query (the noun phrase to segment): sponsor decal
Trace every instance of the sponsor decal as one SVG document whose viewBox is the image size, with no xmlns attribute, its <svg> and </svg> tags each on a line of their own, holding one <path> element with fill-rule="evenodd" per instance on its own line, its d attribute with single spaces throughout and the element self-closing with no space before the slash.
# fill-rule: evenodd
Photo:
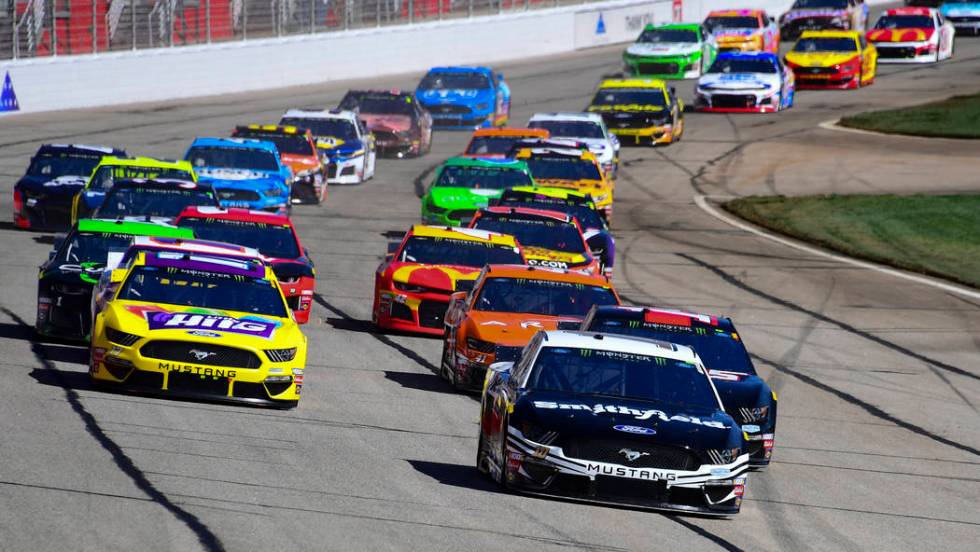
<svg viewBox="0 0 980 552">
<path fill-rule="evenodd" d="M 191 330 L 186 332 L 192 336 L 202 337 L 217 338 L 222 337 L 220 333 L 208 331 L 200 330 Z"/>
<path fill-rule="evenodd" d="M 656 430 L 649 428 L 640 426 L 626 425 L 617 425 L 613 427 L 616 430 L 622 432 L 634 434 L 649 435 L 656 435 Z"/>
<path fill-rule="evenodd" d="M 5 73 L 5 77 L 0 95 L 0 112 L 11 112 L 20 110 L 19 103 L 14 89 L 9 71 Z"/>
<path fill-rule="evenodd" d="M 556 409 L 589 411 L 596 415 L 602 414 L 625 415 L 630 415 L 639 420 L 647 420 L 655 418 L 665 422 L 679 422 L 721 429 L 727 429 L 723 422 L 711 420 L 704 420 L 695 416 L 676 415 L 668 416 L 665 412 L 655 409 L 640 410 L 619 405 L 610 405 L 596 404 L 592 406 L 580 403 L 561 403 L 549 401 L 533 401 L 534 408 L 545 409 Z"/>
<path fill-rule="evenodd" d="M 548 260 L 528 259 L 527 261 L 529 265 L 534 266 L 542 266 L 552 268 L 568 268 L 569 264 L 566 262 L 560 261 Z"/>
<path fill-rule="evenodd" d="M 746 374 L 736 372 L 717 370 L 709 369 L 708 374 L 712 379 L 722 381 L 728 381 L 737 382 L 746 377 Z"/>
<path fill-rule="evenodd" d="M 760 426 L 756 425 L 743 425 L 741 426 L 744 432 L 751 433 L 756 433 L 760 431 L 761 430 Z"/>
<path fill-rule="evenodd" d="M 638 468 L 632 468 L 607 464 L 595 463 L 587 463 L 586 468 L 592 475 L 600 475 L 650 480 L 651 481 L 676 481 L 676 474 L 661 470 Z"/>
<path fill-rule="evenodd" d="M 273 322 L 257 319 L 243 319 L 221 315 L 201 314 L 186 312 L 173 313 L 161 311 L 146 310 L 143 314 L 148 324 L 149 330 L 196 329 L 211 329 L 254 336 L 269 339 L 278 324 Z"/>
<path fill-rule="evenodd" d="M 202 377 L 209 377 L 214 379 L 225 378 L 234 379 L 237 375 L 237 370 L 229 369 L 197 366 L 190 364 L 183 364 L 176 362 L 158 362 L 158 369 L 162 371 L 187 373 L 196 374 Z"/>
</svg>

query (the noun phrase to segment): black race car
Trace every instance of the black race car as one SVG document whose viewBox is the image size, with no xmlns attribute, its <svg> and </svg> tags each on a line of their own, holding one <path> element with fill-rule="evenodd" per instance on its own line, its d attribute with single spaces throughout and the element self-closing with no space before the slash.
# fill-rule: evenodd
<svg viewBox="0 0 980 552">
<path fill-rule="evenodd" d="M 716 515 L 730 515 L 739 512 L 749 464 L 741 429 L 723 409 L 716 390 L 696 354 L 688 347 L 650 340 L 590 332 L 549 331 L 537 333 L 516 362 L 491 364 L 482 398 L 477 467 L 506 488 L 528 493 L 558 496 L 579 500 Z"/>
<path fill-rule="evenodd" d="M 746 434 L 751 466 L 758 467 L 770 464 L 774 445 L 777 409 L 777 395 L 763 379 L 758 376 L 742 340 L 730 319 L 664 309 L 614 306 L 594 308 L 582 323 L 582 330 L 604 332 L 659 340 L 685 345 L 694 349 L 706 367 L 726 410 Z"/>
<path fill-rule="evenodd" d="M 188 206 L 199 206 L 220 207 L 218 198 L 210 184 L 184 180 L 162 179 L 142 179 L 138 178 L 117 180 L 106 194 L 103 202 L 93 213 L 92 218 L 117 219 L 143 219 L 158 222 L 172 222 Z"/>
<path fill-rule="evenodd" d="M 106 156 L 126 157 L 126 151 L 108 147 L 71 144 L 46 144 L 41 146 L 32 158 L 26 172 L 14 186 L 13 210 L 14 225 L 19 228 L 29 229 L 66 230 L 70 225 L 70 215 L 73 197 L 82 189 L 101 159 Z"/>
<path fill-rule="evenodd" d="M 376 150 L 379 154 L 402 158 L 407 156 L 416 157 L 423 155 L 431 149 L 432 137 L 432 117 L 410 93 L 397 90 L 386 91 L 376 90 L 350 90 L 338 104 L 339 109 L 357 111 L 360 118 L 375 137 Z"/>
</svg>

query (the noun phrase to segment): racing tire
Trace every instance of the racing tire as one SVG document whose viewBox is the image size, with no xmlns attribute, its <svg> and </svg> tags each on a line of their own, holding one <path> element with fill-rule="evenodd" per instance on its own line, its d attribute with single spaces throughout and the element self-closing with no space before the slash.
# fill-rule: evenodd
<svg viewBox="0 0 980 552">
<path fill-rule="evenodd" d="M 509 425 L 509 419 L 505 417 L 502 421 L 501 428 L 502 435 L 500 444 L 501 450 L 501 456 L 500 474 L 499 478 L 496 482 L 502 491 L 507 491 L 511 488 L 506 478 L 508 460 L 506 443 L 507 441 L 507 433 L 506 429 Z"/>
<path fill-rule="evenodd" d="M 448 351 L 447 342 L 444 340 L 439 372 L 440 377 L 448 382 L 451 381 L 448 368 L 449 364 L 448 359 Z"/>
</svg>

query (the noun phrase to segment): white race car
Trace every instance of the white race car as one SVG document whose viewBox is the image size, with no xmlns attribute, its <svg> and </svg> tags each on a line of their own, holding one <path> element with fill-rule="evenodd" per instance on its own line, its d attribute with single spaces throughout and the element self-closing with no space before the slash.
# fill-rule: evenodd
<svg viewBox="0 0 980 552">
<path fill-rule="evenodd" d="M 309 129 L 314 137 L 318 151 L 330 160 L 327 182 L 333 184 L 357 184 L 375 177 L 376 153 L 374 136 L 367 130 L 355 111 L 345 110 L 306 110 L 295 109 L 285 112 L 279 124 Z"/>
<path fill-rule="evenodd" d="M 601 116 L 597 113 L 575 112 L 571 113 L 536 113 L 529 120 L 528 127 L 548 130 L 551 138 L 566 138 L 573 139 L 588 145 L 589 149 L 594 155 L 606 175 L 610 178 L 615 178 L 618 168 L 620 143 L 617 137 L 608 130 Z"/>
<path fill-rule="evenodd" d="M 878 63 L 931 63 L 950 58 L 953 53 L 953 47 L 956 31 L 953 25 L 942 17 L 938 10 L 930 8 L 908 7 L 886 10 L 867 34 L 867 38 L 876 48 L 878 55 Z"/>
<path fill-rule="evenodd" d="M 795 93 L 795 76 L 774 53 L 752 52 L 750 53 L 721 53 L 713 64 L 698 81 L 695 93 L 695 108 L 700 111 L 711 112 L 774 112 L 792 107 Z"/>
<path fill-rule="evenodd" d="M 952 24 L 960 35 L 970 34 L 975 35 L 980 34 L 980 0 L 948 0 L 942 4 L 940 11 L 941 15 Z"/>
</svg>

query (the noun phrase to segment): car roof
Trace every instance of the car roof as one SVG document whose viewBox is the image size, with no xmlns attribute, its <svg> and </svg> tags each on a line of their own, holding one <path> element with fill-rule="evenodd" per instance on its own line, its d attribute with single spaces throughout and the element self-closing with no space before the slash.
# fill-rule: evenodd
<svg viewBox="0 0 980 552">
<path fill-rule="evenodd" d="M 593 122 L 598 124 L 602 122 L 602 118 L 599 114 L 584 112 L 543 112 L 533 114 L 528 122 L 541 121 L 582 121 Z"/>
<path fill-rule="evenodd" d="M 516 186 L 503 191 L 503 195 L 507 195 L 510 192 L 515 192 L 521 195 L 521 199 L 528 199 L 533 201 L 534 197 L 525 197 L 525 194 L 532 194 L 561 199 L 577 198 L 586 202 L 591 201 L 591 194 L 577 190 L 567 188 L 563 188 L 543 186 Z"/>
<path fill-rule="evenodd" d="M 567 330 L 552 330 L 544 332 L 544 338 L 541 342 L 541 347 L 571 347 L 587 349 L 636 354 L 667 358 L 689 363 L 696 363 L 696 356 L 694 350 L 689 347 L 663 341 L 594 332 L 587 332 Z"/>
<path fill-rule="evenodd" d="M 753 9 L 731 9 L 727 10 L 713 10 L 708 13 L 707 17 L 726 17 L 749 16 L 758 16 L 763 14 L 765 10 Z"/>
<path fill-rule="evenodd" d="M 80 219 L 76 225 L 79 232 L 91 232 L 107 234 L 126 234 L 136 236 L 153 236 L 183 238 L 191 239 L 195 236 L 190 228 L 182 228 L 169 224 L 113 219 Z"/>
<path fill-rule="evenodd" d="M 430 68 L 428 72 L 457 73 L 477 73 L 488 74 L 492 73 L 492 68 L 485 66 L 439 66 Z"/>
<path fill-rule="evenodd" d="M 716 59 L 763 59 L 771 61 L 778 61 L 778 55 L 768 52 L 757 52 L 727 52 L 719 54 Z M 804 35 L 811 31 L 805 31 Z"/>
<path fill-rule="evenodd" d="M 572 223 L 573 217 L 566 213 L 558 211 L 524 207 L 498 206 L 484 207 L 481 210 L 491 214 L 502 215 L 514 214 L 521 215 L 525 217 L 535 217 L 546 218 L 566 223 Z"/>
<path fill-rule="evenodd" d="M 121 149 L 98 145 L 70 144 L 53 143 L 51 144 L 43 144 L 36 153 L 40 154 L 60 152 L 65 152 L 74 153 L 80 155 L 101 156 L 109 156 L 124 157 L 127 155 L 125 151 Z"/>
<path fill-rule="evenodd" d="M 832 30 L 807 30 L 800 35 L 800 39 L 807 38 L 847 38 L 856 39 L 864 34 L 860 31 Z"/>
<path fill-rule="evenodd" d="M 453 239 L 471 241 L 481 243 L 490 243 L 496 245 L 516 247 L 517 243 L 513 236 L 490 231 L 456 227 L 423 225 L 419 224 L 412 227 L 409 234 L 413 236 Z"/>
<path fill-rule="evenodd" d="M 500 278 L 541 280 L 558 281 L 579 284 L 612 288 L 612 283 L 604 276 L 588 274 L 576 270 L 524 265 L 489 265 L 485 270 L 487 277 Z"/>
<path fill-rule="evenodd" d="M 696 30 L 700 27 L 700 23 L 692 22 L 679 22 L 675 23 L 667 23 L 658 25 L 650 23 L 644 27 L 644 31 L 651 30 L 658 30 L 662 29 L 667 30 L 673 29 L 684 30 Z"/>
<path fill-rule="evenodd" d="M 242 257 L 252 259 L 261 260 L 262 256 L 257 249 L 240 245 L 210 240 L 186 239 L 175 237 L 137 236 L 132 243 L 132 247 L 147 248 L 190 253 L 197 253 L 221 256 Z"/>
<path fill-rule="evenodd" d="M 558 148 L 554 147 L 540 148 L 533 147 L 531 148 L 523 148 L 516 152 L 515 157 L 519 159 L 528 158 L 536 156 L 561 156 L 595 161 L 595 157 L 593 153 L 588 151 L 570 148 Z"/>
<path fill-rule="evenodd" d="M 235 126 L 234 133 L 252 133 L 282 135 L 297 135 L 304 136 L 309 134 L 310 130 L 291 125 L 251 124 Z"/>
<path fill-rule="evenodd" d="M 278 154 L 277 146 L 273 142 L 246 138 L 199 137 L 194 139 L 190 147 L 216 147 L 246 149 L 257 150 L 263 150 Z"/>
<path fill-rule="evenodd" d="M 188 180 L 161 178 L 160 179 L 148 178 L 122 178 L 114 181 L 112 188 L 107 192 L 111 194 L 113 190 L 124 188 L 141 187 L 146 188 L 169 189 L 177 188 L 190 190 L 199 189 L 209 190 L 212 186 Z"/>
<path fill-rule="evenodd" d="M 882 15 L 921 15 L 928 16 L 933 14 L 936 10 L 932 8 L 922 7 L 910 7 L 895 8 L 886 10 Z"/>
<path fill-rule="evenodd" d="M 101 159 L 98 167 L 107 166 L 141 167 L 163 169 L 173 169 L 182 170 L 187 172 L 193 174 L 193 167 L 189 161 L 181 160 L 164 160 L 142 156 L 136 157 L 127 157 L 106 156 Z"/>
<path fill-rule="evenodd" d="M 527 165 L 525 161 L 511 158 L 451 157 L 444 162 L 441 166 L 484 167 L 500 167 L 521 170 L 527 170 Z"/>
<path fill-rule="evenodd" d="M 163 268 L 177 268 L 258 278 L 267 278 L 272 275 L 271 268 L 259 258 L 237 258 L 233 256 L 215 255 L 178 251 L 161 250 L 141 252 L 134 260 L 134 265 L 142 264 L 148 266 Z"/>
<path fill-rule="evenodd" d="M 600 89 L 611 88 L 649 88 L 653 89 L 666 90 L 667 86 L 665 81 L 658 79 L 645 79 L 629 78 L 627 79 L 608 79 L 602 81 L 599 87 Z"/>
<path fill-rule="evenodd" d="M 478 129 L 473 132 L 473 137 L 482 136 L 534 137 L 547 138 L 550 136 L 550 132 L 545 129 L 540 129 L 508 127 L 502 128 L 484 128 Z"/>
<path fill-rule="evenodd" d="M 626 320 L 640 320 L 648 322 L 676 326 L 685 326 L 700 325 L 730 329 L 734 326 L 728 318 L 680 310 L 645 306 L 601 306 L 596 308 L 596 316 Z"/>
<path fill-rule="evenodd" d="M 357 119 L 357 113 L 352 110 L 330 110 L 288 109 L 280 118 L 288 118 L 325 119 L 334 120 L 347 120 L 352 122 Z"/>
<path fill-rule="evenodd" d="M 190 217 L 215 218 L 216 219 L 254 222 L 274 225 L 289 226 L 293 226 L 292 222 L 288 217 L 264 211 L 241 208 L 222 208 L 211 206 L 189 206 L 184 209 L 178 217 L 178 221 L 183 218 Z"/>
</svg>

